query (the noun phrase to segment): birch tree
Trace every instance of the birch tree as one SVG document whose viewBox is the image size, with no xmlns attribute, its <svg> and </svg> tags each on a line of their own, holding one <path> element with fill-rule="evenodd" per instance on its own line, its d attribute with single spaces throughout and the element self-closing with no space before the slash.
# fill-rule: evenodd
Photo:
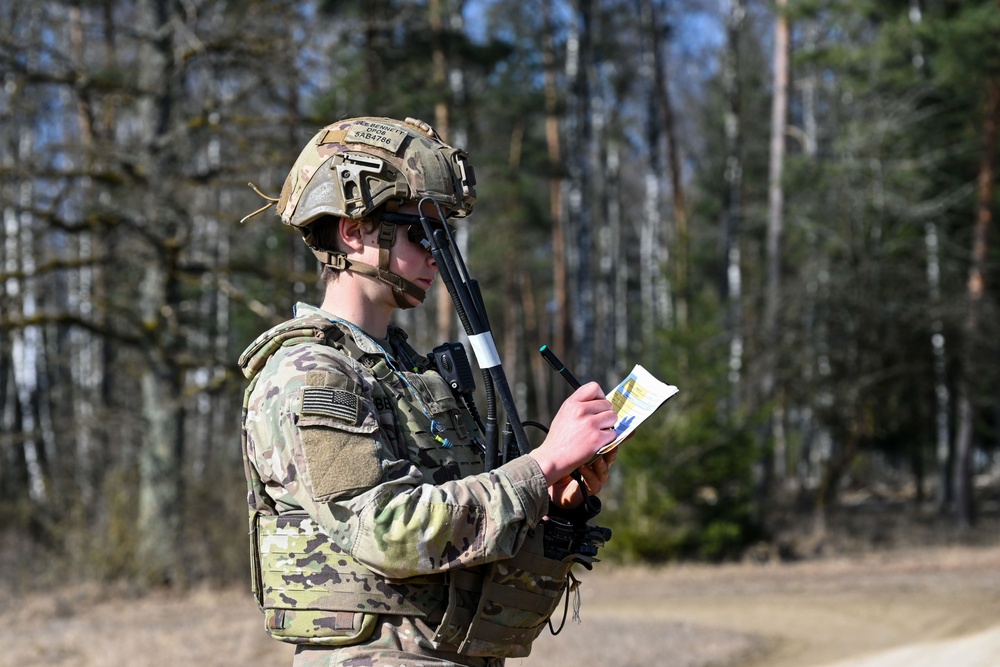
<svg viewBox="0 0 1000 667">
<path fill-rule="evenodd" d="M 667 325 L 671 303 L 671 287 L 664 278 L 667 265 L 666 229 L 667 223 L 663 218 L 664 209 L 660 174 L 667 170 L 667 165 L 676 166 L 664 159 L 662 145 L 666 143 L 668 156 L 674 150 L 675 138 L 669 135 L 672 128 L 666 84 L 660 35 L 664 29 L 659 20 L 658 12 L 651 2 L 643 2 L 640 8 L 641 25 L 645 26 L 642 68 L 644 75 L 647 112 L 645 129 L 647 142 L 648 164 L 643 173 L 644 199 L 640 243 L 639 281 L 641 286 L 641 336 L 644 347 L 653 351 L 656 332 Z"/>
<path fill-rule="evenodd" d="M 727 332 L 729 336 L 729 381 L 730 385 L 729 412 L 734 413 L 741 404 L 744 346 L 742 300 L 742 272 L 740 246 L 740 236 L 743 213 L 742 206 L 742 189 L 743 167 L 739 79 L 740 43 L 746 11 L 744 0 L 729 0 L 726 24 L 726 53 L 722 72 L 726 108 L 723 113 L 726 150 L 724 179 L 727 188 L 725 202 L 723 232 L 723 253 L 726 269 L 725 277 L 727 309 Z"/>
<path fill-rule="evenodd" d="M 779 481 L 785 477 L 786 447 L 783 429 L 783 414 L 780 392 L 776 387 L 777 367 L 777 355 L 783 336 L 779 324 L 782 290 L 782 240 L 784 221 L 784 195 L 783 182 L 788 104 L 789 70 L 789 22 L 787 14 L 787 0 L 777 0 L 775 8 L 772 100 L 768 187 L 768 218 L 766 248 L 767 282 L 764 321 L 764 332 L 767 348 L 763 351 L 764 355 L 760 400 L 765 405 L 771 405 L 769 435 L 774 441 L 774 453 L 764 465 L 767 477 L 772 468 Z"/>
<path fill-rule="evenodd" d="M 574 0 L 574 20 L 570 25 L 570 35 L 567 47 L 567 77 L 571 93 L 568 99 L 567 136 L 573 138 L 573 144 L 567 147 L 569 181 L 567 239 L 567 254 L 570 282 L 573 286 L 569 299 L 572 340 L 568 363 L 576 363 L 580 373 L 590 374 L 593 350 L 593 284 L 592 263 L 593 213 L 588 195 L 594 182 L 594 157 L 598 139 L 594 131 L 593 114 L 600 103 L 593 79 L 593 55 L 595 6 L 593 0 Z"/>
<path fill-rule="evenodd" d="M 939 512 L 944 512 L 952 501 L 951 446 L 951 392 L 948 385 L 946 336 L 941 311 L 941 274 L 939 222 L 933 218 L 925 222 L 925 242 L 927 257 L 928 294 L 931 308 L 932 330 L 930 341 L 933 356 L 935 411 L 934 425 L 936 462 L 938 467 L 936 500 Z M 920 0 L 910 0 L 908 18 L 918 32 L 912 41 L 912 62 L 921 79 L 927 82 L 930 78 L 929 64 L 918 34 L 924 20 Z"/>
</svg>

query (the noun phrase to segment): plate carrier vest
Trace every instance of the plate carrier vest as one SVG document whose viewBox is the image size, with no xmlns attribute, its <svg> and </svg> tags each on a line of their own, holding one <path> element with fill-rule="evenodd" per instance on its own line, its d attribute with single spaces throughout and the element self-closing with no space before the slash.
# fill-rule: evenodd
<svg viewBox="0 0 1000 667">
<path fill-rule="evenodd" d="M 418 362 L 419 373 L 402 372 L 412 383 L 416 377 L 428 389 L 439 412 L 431 416 L 447 426 L 444 435 L 453 445 L 447 449 L 428 437 L 414 438 L 414 431 L 427 431 L 426 417 L 382 355 L 364 353 L 332 320 L 311 314 L 285 322 L 262 334 L 240 357 L 239 365 L 250 382 L 244 394 L 242 441 L 248 489 L 252 591 L 265 617 L 266 632 L 280 641 L 296 644 L 343 646 L 362 643 L 374 633 L 379 614 L 416 616 L 435 628 L 434 645 L 470 656 L 524 657 L 567 591 L 572 563 L 594 561 L 574 554 L 561 560 L 545 557 L 542 525 L 531 531 L 515 557 L 476 567 L 405 579 L 389 579 L 377 574 L 339 548 L 305 512 L 278 513 L 249 457 L 246 423 L 250 396 L 260 371 L 279 348 L 302 344 L 328 345 L 346 354 L 378 380 L 373 383 L 382 431 L 406 442 L 396 444 L 412 453 L 410 458 L 431 481 L 447 467 L 448 479 L 482 473 L 482 452 L 473 434 L 479 432 L 466 411 L 459 409 L 448 383 L 405 343 L 406 333 L 392 326 L 388 335 Z"/>
</svg>

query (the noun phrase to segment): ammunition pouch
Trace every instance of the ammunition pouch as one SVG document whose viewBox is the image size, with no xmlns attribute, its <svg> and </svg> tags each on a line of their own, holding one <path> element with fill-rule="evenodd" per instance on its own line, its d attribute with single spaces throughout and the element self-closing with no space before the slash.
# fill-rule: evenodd
<svg viewBox="0 0 1000 667">
<path fill-rule="evenodd" d="M 457 645 L 459 653 L 471 656 L 486 656 L 508 658 L 529 656 L 532 643 L 541 633 L 566 591 L 570 570 L 576 559 L 557 560 L 545 557 L 542 526 L 530 531 L 523 545 L 515 556 L 482 567 L 479 575 L 467 570 L 453 573 L 449 590 L 449 604 L 435 637 L 435 641 Z M 475 606 L 465 606 L 471 600 Z"/>
</svg>

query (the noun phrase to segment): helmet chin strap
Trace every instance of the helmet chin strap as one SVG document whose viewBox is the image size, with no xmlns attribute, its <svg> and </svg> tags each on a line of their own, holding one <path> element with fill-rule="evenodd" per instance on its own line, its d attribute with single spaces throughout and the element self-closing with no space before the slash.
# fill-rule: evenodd
<svg viewBox="0 0 1000 667">
<path fill-rule="evenodd" d="M 396 274 L 384 269 L 360 262 L 350 262 L 345 259 L 346 270 L 370 276 L 390 286 L 393 291 L 393 295 L 398 306 L 402 309 L 412 308 L 416 305 L 407 301 L 404 295 L 408 295 L 417 299 L 418 304 L 423 302 L 426 297 L 426 291 L 409 281 Z"/>
<path fill-rule="evenodd" d="M 397 305 L 402 309 L 416 307 L 404 297 L 408 295 L 416 299 L 418 304 L 423 303 L 426 298 L 426 291 L 395 273 L 389 271 L 390 251 L 395 239 L 397 225 L 382 221 L 379 226 L 379 267 L 358 261 L 349 261 L 344 252 L 333 252 L 312 248 L 313 252 L 322 264 L 336 270 L 346 270 L 372 277 L 390 286 Z"/>
</svg>

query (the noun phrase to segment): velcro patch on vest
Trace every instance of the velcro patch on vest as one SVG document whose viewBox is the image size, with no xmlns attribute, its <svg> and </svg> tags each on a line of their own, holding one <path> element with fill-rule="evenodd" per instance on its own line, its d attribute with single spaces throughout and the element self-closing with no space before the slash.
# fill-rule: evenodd
<svg viewBox="0 0 1000 667">
<path fill-rule="evenodd" d="M 322 416 L 332 418 L 350 424 L 358 424 L 360 409 L 359 397 L 350 392 L 330 387 L 307 386 L 303 388 L 303 395 L 301 409 L 301 415 Z"/>
</svg>

